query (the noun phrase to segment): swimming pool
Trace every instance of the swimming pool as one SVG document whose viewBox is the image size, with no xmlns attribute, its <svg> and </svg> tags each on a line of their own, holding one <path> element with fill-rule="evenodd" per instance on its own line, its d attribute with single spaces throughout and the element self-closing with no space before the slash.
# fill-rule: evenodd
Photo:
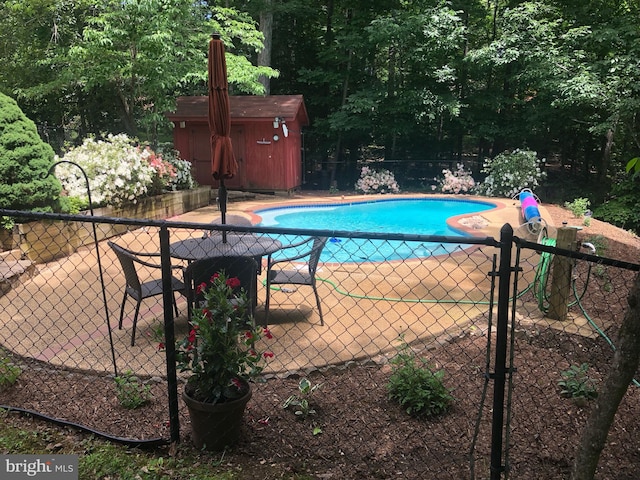
<svg viewBox="0 0 640 480">
<path fill-rule="evenodd" d="M 447 225 L 447 219 L 455 216 L 481 212 L 495 208 L 495 204 L 487 202 L 456 199 L 412 199 L 408 198 L 318 205 L 300 205 L 263 209 L 253 212 L 262 218 L 260 225 L 296 228 L 338 230 L 358 232 L 393 233 L 427 235 L 459 236 L 463 237 L 468 235 Z M 321 262 L 357 262 L 394 260 L 443 254 L 461 248 L 461 244 L 440 244 L 416 242 L 331 238 L 322 253 Z M 288 243 L 285 238 L 282 243 Z"/>
</svg>

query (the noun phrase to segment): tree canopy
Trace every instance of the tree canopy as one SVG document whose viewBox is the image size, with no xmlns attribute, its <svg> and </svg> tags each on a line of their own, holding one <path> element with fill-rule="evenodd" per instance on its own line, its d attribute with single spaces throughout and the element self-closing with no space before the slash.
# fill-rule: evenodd
<svg viewBox="0 0 640 480">
<path fill-rule="evenodd" d="M 518 148 L 531 149 L 547 159 L 548 176 L 546 196 L 560 196 L 553 179 L 570 199 L 581 192 L 556 179 L 567 174 L 593 186 L 592 205 L 602 204 L 626 162 L 639 156 L 640 36 L 637 27 L 639 3 L 616 0 L 578 1 L 448 0 L 236 0 L 197 2 L 181 0 L 134 0 L 101 2 L 54 0 L 8 0 L 0 5 L 0 52 L 6 64 L 0 73 L 0 90 L 13 95 L 57 150 L 65 141 L 77 142 L 88 134 L 124 132 L 153 140 L 167 138 L 171 130 L 164 116 L 179 95 L 206 94 L 206 43 L 213 30 L 221 33 L 226 46 L 230 85 L 233 94 L 262 94 L 265 75 L 273 78 L 269 84 L 271 94 L 303 94 L 313 125 L 304 132 L 308 164 L 332 171 L 343 189 L 353 185 L 362 159 L 380 160 L 418 188 L 440 168 L 461 162 L 480 173 L 483 160 Z M 267 55 L 263 50 L 263 38 L 269 38 Z"/>
</svg>

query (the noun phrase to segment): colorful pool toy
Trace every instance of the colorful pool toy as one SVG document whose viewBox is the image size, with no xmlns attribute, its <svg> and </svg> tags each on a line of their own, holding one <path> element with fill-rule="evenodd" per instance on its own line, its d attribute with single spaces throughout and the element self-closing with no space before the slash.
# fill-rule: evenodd
<svg viewBox="0 0 640 480">
<path fill-rule="evenodd" d="M 521 206 L 521 212 L 524 222 L 527 226 L 528 230 L 533 234 L 538 234 L 542 229 L 543 220 L 540 213 L 539 206 L 539 200 L 530 189 L 523 189 L 518 195 Z"/>
</svg>

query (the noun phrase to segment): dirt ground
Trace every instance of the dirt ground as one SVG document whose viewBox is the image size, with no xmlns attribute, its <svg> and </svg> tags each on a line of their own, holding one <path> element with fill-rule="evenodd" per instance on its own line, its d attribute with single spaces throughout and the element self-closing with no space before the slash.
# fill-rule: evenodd
<svg viewBox="0 0 640 480">
<path fill-rule="evenodd" d="M 490 428 L 486 428 L 490 413 L 482 420 L 470 468 L 469 441 L 478 405 L 478 384 L 469 380 L 468 361 L 459 352 L 471 357 L 474 352 L 481 358 L 486 340 L 480 336 L 468 335 L 455 340 L 456 348 L 439 352 L 450 382 L 456 385 L 454 408 L 446 414 L 427 421 L 408 417 L 397 405 L 388 400 L 385 388 L 390 372 L 388 365 L 353 365 L 308 374 L 311 381 L 323 383 L 313 400 L 317 413 L 303 420 L 278 406 L 295 391 L 298 377 L 273 379 L 256 389 L 248 409 L 243 441 L 225 455 L 219 468 L 237 471 L 238 478 L 249 479 L 295 478 L 297 474 L 319 479 L 453 479 L 470 478 L 472 469 L 476 478 L 488 478 Z M 514 446 L 511 478 L 532 479 L 567 478 L 579 431 L 589 411 L 541 388 L 526 390 L 526 399 L 519 397 L 515 400 L 516 410 L 527 411 L 527 405 L 543 406 L 555 415 L 553 427 L 545 427 L 544 435 L 539 434 L 537 426 L 521 420 L 515 423 L 510 441 Z M 89 380 L 84 384 L 83 375 L 64 376 L 53 373 L 47 378 L 51 384 L 38 399 L 31 390 L 15 388 L 2 392 L 2 403 L 13 405 L 46 405 L 45 410 L 55 417 L 55 408 L 66 409 L 64 397 L 71 394 L 65 384 L 94 404 L 107 426 L 114 418 L 127 427 L 126 436 L 130 438 L 168 437 L 165 403 L 157 402 L 138 410 L 124 411 L 114 397 L 111 379 Z M 522 367 L 521 376 L 558 370 L 558 357 L 553 352 L 565 348 L 588 354 L 583 361 L 607 363 L 611 353 L 597 347 L 594 340 L 558 333 L 551 338 L 541 335 L 518 346 L 519 363 Z M 637 263 L 640 259 L 640 240 L 634 235 L 593 219 L 589 227 L 580 232 L 579 238 L 585 241 L 600 234 L 607 239 L 606 257 Z M 636 447 L 635 454 L 602 456 L 599 478 L 632 479 L 640 469 L 640 456 Z M 612 432 L 612 443 L 640 438 L 637 419 L 640 415 L 640 393 L 632 391 L 621 407 L 619 416 L 629 420 Z M 578 222 L 566 209 L 545 204 L 555 224 Z M 26 428 L 45 428 L 40 422 L 13 414 L 6 420 Z M 183 428 L 184 441 L 179 449 L 170 449 L 176 455 L 189 448 L 188 428 Z M 202 461 L 219 462 L 220 455 L 202 454 Z M 153 387 L 157 398 L 164 396 L 161 383 Z M 79 433 L 67 429 L 69 442 L 74 442 Z M 25 371 L 20 382 L 27 383 L 30 372 Z M 83 423 L 83 418 L 75 417 L 74 422 Z M 323 433 L 312 434 L 315 427 Z"/>
</svg>

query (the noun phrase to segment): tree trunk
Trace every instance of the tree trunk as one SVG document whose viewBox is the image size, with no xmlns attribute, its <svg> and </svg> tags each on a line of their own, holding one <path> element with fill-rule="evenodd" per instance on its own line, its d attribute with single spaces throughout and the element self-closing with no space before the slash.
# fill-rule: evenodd
<svg viewBox="0 0 640 480">
<path fill-rule="evenodd" d="M 272 0 L 265 0 L 265 8 L 260 13 L 260 22 L 259 27 L 264 36 L 264 48 L 258 53 L 257 62 L 258 66 L 271 66 L 272 42 L 273 19 Z M 270 78 L 261 74 L 259 81 L 264 87 L 264 95 L 270 95 Z"/>
<path fill-rule="evenodd" d="M 587 422 L 576 456 L 571 476 L 572 480 L 590 480 L 594 478 L 598 462 L 619 405 L 638 368 L 640 360 L 640 273 L 635 280 L 627 301 L 628 307 L 619 333 L 617 349 L 614 355 L 612 367 L 600 390 L 598 398 Z"/>
</svg>

